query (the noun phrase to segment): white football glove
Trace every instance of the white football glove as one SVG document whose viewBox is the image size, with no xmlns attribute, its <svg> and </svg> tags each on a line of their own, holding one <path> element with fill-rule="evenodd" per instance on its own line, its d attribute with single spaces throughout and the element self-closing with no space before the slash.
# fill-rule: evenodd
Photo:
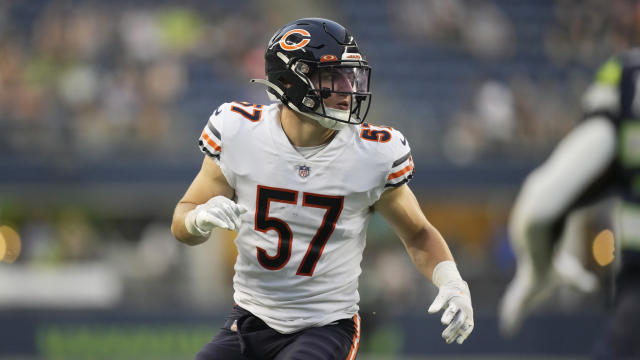
<svg viewBox="0 0 640 360">
<path fill-rule="evenodd" d="M 444 265 L 450 269 L 444 270 L 452 275 L 445 275 L 448 280 L 442 284 L 439 284 L 440 278 L 434 269 L 434 283 L 439 286 L 439 290 L 438 294 L 428 310 L 430 314 L 436 313 L 443 309 L 445 309 L 441 319 L 442 324 L 447 326 L 441 335 L 449 345 L 455 340 L 458 344 L 462 344 L 472 331 L 474 327 L 473 312 L 469 288 L 467 283 L 461 279 L 452 261 L 446 261 Z"/>
<path fill-rule="evenodd" d="M 521 261 L 518 264 L 514 278 L 509 284 L 505 293 L 500 301 L 498 311 L 498 323 L 500 331 L 503 336 L 510 337 L 518 333 L 525 318 L 534 307 L 547 299 L 552 291 L 550 281 L 548 281 L 548 276 L 540 276 L 536 274 L 530 261 Z"/>
<path fill-rule="evenodd" d="M 209 236 L 212 229 L 218 227 L 229 230 L 235 230 L 239 228 L 241 224 L 240 215 L 247 212 L 248 208 L 238 204 L 223 196 L 215 196 L 203 204 L 198 205 L 185 216 L 185 226 L 190 234 L 197 236 Z"/>
<path fill-rule="evenodd" d="M 498 311 L 499 328 L 503 335 L 509 337 L 516 335 L 519 331 L 524 320 L 529 313 L 549 299 L 558 287 L 565 286 L 570 286 L 584 293 L 594 293 L 599 287 L 598 278 L 592 273 L 585 269 L 576 257 L 564 251 L 556 252 L 553 259 L 551 269 L 545 274 L 536 274 L 530 261 L 524 259 L 519 262 L 514 278 L 508 286 L 506 291 L 501 300 Z"/>
</svg>

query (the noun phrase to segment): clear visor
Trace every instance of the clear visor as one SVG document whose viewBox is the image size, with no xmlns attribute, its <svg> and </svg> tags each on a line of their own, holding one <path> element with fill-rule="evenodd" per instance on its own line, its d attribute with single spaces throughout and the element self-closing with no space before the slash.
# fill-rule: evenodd
<svg viewBox="0 0 640 360">
<path fill-rule="evenodd" d="M 306 73 L 310 67 L 305 62 L 299 62 L 295 69 L 310 85 L 308 96 L 303 100 L 303 104 L 313 109 L 314 113 L 319 115 L 323 118 L 345 123 L 356 124 L 362 123 L 368 112 L 371 96 L 369 91 L 370 69 L 364 62 L 354 62 L 331 64 L 317 64 L 314 70 L 310 74 Z"/>
<path fill-rule="evenodd" d="M 369 68 L 340 65 L 333 66 L 319 67 L 316 73 L 310 76 L 315 89 L 328 89 L 336 93 L 367 93 L 369 90 Z"/>
</svg>

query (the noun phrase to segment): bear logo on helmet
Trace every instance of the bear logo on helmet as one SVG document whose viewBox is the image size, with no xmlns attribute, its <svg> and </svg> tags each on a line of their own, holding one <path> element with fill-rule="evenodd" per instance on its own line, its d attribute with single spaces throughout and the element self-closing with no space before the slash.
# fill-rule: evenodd
<svg viewBox="0 0 640 360">
<path fill-rule="evenodd" d="M 287 51 L 291 51 L 299 49 L 309 44 L 310 40 L 310 34 L 307 30 L 301 29 L 294 29 L 289 31 L 280 39 L 279 43 L 282 49 Z M 287 40 L 295 33 L 294 39 L 298 40 L 296 43 L 291 40 Z"/>
</svg>

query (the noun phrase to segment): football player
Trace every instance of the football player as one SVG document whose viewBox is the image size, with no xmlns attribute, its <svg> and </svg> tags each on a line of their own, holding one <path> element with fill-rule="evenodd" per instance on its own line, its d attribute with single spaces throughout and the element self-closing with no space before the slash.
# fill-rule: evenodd
<svg viewBox="0 0 640 360">
<path fill-rule="evenodd" d="M 440 289 L 428 312 L 433 313 L 444 310 L 441 320 L 447 327 L 442 334 L 447 343 L 464 341 L 473 329 L 473 313 L 469 289 L 461 277 L 447 245 L 437 230 L 427 221 L 407 183 L 413 177 L 414 165 L 407 139 L 397 130 L 365 123 L 371 97 L 369 90 L 370 68 L 352 35 L 342 26 L 330 20 L 309 17 L 287 24 L 273 35 L 266 50 L 266 78 L 252 81 L 266 85 L 268 94 L 276 102 L 270 105 L 233 102 L 223 104 L 214 111 L 200 137 L 200 149 L 206 154 L 201 169 L 175 209 L 171 231 L 178 240 L 194 246 L 205 241 L 216 227 L 238 231 L 235 241 L 238 250 L 233 281 L 235 304 L 221 332 L 197 354 L 197 359 L 353 359 L 357 356 L 360 332 L 358 281 L 367 225 L 373 211 L 381 213 L 401 239 L 416 267 Z"/>
<path fill-rule="evenodd" d="M 605 333 L 599 340 L 595 348 L 595 357 L 605 359 L 640 359 L 640 344 L 637 340 L 640 332 L 640 186 L 640 99 L 640 49 L 633 49 L 606 62 L 598 72 L 595 81 L 584 95 L 585 120 L 565 137 L 546 162 L 528 176 L 516 200 L 510 221 L 510 235 L 517 258 L 516 275 L 504 294 L 499 311 L 500 327 L 505 335 L 515 334 L 530 309 L 554 282 L 573 282 L 578 288 L 593 289 L 592 279 L 575 260 L 558 251 L 559 246 L 555 243 L 567 216 L 583 205 L 591 204 L 611 193 L 619 194 L 619 201 L 615 215 L 615 228 L 619 266 L 616 273 L 614 307 Z"/>
</svg>

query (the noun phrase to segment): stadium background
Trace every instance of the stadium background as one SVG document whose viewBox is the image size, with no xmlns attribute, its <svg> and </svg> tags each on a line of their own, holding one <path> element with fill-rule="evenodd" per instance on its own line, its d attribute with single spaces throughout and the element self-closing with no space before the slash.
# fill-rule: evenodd
<svg viewBox="0 0 640 360">
<path fill-rule="evenodd" d="M 633 0 L 571 0 L 451 0 L 263 1 L 253 0 L 125 1 L 1 0 L 0 5 L 0 226 L 0 240 L 7 240 L 12 228 L 21 238 L 22 253 L 14 263 L 0 262 L 0 359 L 188 359 L 212 336 L 231 304 L 232 237 L 190 248 L 173 241 L 169 228 L 173 207 L 199 168 L 202 157 L 195 144 L 208 115 L 222 102 L 234 100 L 266 103 L 265 89 L 249 84 L 248 78 L 263 77 L 263 50 L 270 36 L 279 26 L 298 17 L 327 17 L 345 25 L 353 31 L 372 67 L 373 104 L 368 121 L 400 128 L 412 145 L 417 171 L 412 185 L 427 216 L 444 233 L 471 288 L 476 315 L 476 330 L 463 346 L 445 346 L 437 316 L 426 316 L 426 308 L 437 291 L 415 271 L 401 244 L 377 216 L 371 223 L 361 282 L 363 331 L 360 359 L 580 358 L 589 353 L 609 302 L 610 265 L 601 267 L 587 250 L 587 266 L 601 278 L 603 291 L 586 297 L 566 288 L 526 323 L 519 336 L 505 340 L 497 331 L 496 305 L 515 268 L 505 229 L 510 206 L 525 175 L 548 155 L 556 142 L 580 120 L 580 95 L 592 79 L 595 69 L 612 53 L 637 43 L 640 33 L 640 6 Z M 583 231 L 590 240 L 608 222 L 602 211 L 591 210 Z"/>
</svg>

